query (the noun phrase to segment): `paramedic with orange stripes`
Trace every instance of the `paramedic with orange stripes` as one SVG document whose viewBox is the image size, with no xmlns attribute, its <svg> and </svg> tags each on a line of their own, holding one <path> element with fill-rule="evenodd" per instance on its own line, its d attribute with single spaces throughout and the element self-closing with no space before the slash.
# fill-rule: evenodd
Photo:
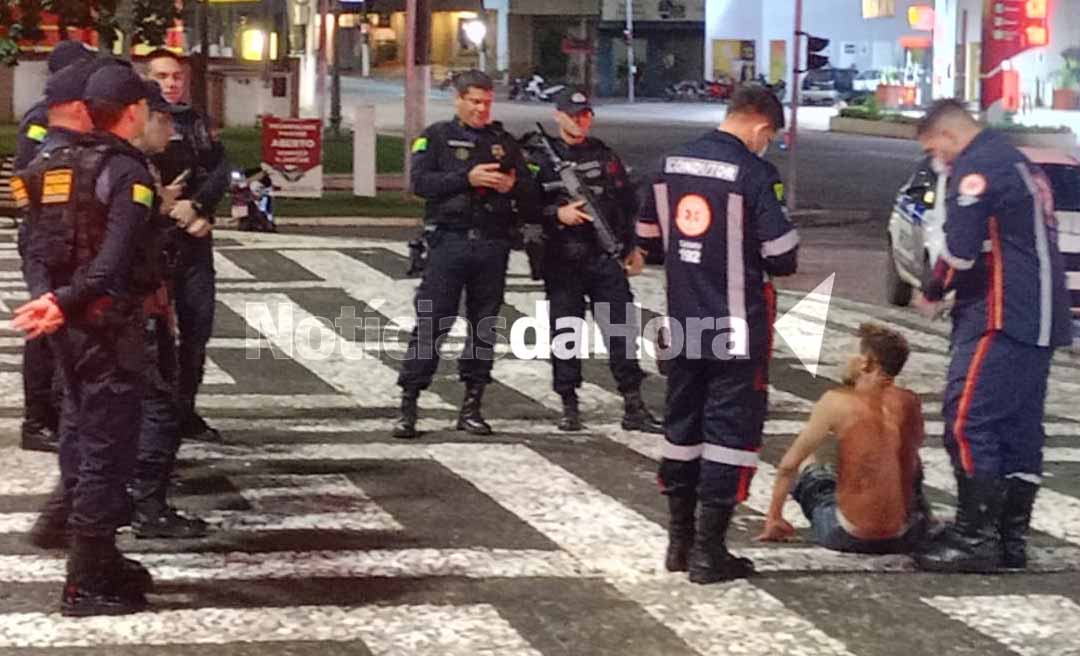
<svg viewBox="0 0 1080 656">
<path fill-rule="evenodd" d="M 957 101 L 947 100 L 937 103 L 920 123 L 919 139 L 925 151 L 950 167 L 944 249 L 916 304 L 927 314 L 933 313 L 946 292 L 956 292 L 952 313 L 951 358 L 943 402 L 944 440 L 956 476 L 958 495 L 957 520 L 916 555 L 922 570 L 983 573 L 1026 566 L 1025 538 L 1042 473 L 1044 404 L 1053 349 L 1071 344 L 1068 297 L 1051 190 L 1046 176 L 1002 135 L 982 128 Z"/>
<path fill-rule="evenodd" d="M 663 239 L 671 340 L 664 442 L 659 477 L 662 492 L 668 497 L 670 520 L 666 566 L 669 571 L 688 571 L 690 581 L 704 584 L 745 577 L 754 571 L 750 560 L 733 556 L 726 548 L 726 534 L 736 505 L 745 500 L 758 463 L 767 406 L 768 366 L 775 313 L 775 295 L 768 277 L 795 274 L 799 239 L 781 204 L 783 192 L 777 170 L 760 157 L 784 124 L 783 108 L 775 96 L 764 88 L 748 86 L 734 94 L 723 125 L 667 155 L 636 232 L 642 241 Z"/>
</svg>

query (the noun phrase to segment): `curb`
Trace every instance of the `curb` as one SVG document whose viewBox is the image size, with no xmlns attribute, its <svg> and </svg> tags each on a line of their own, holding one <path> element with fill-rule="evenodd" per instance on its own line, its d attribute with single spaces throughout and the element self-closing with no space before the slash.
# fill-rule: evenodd
<svg viewBox="0 0 1080 656">
<path fill-rule="evenodd" d="M 423 220 L 419 218 L 395 217 L 275 217 L 274 223 L 280 226 L 303 227 L 393 227 L 402 228 L 421 227 Z"/>
<path fill-rule="evenodd" d="M 807 209 L 805 210 L 797 210 L 791 213 L 790 217 L 797 227 L 815 228 L 820 227 L 840 227 L 870 222 L 874 217 L 874 213 L 869 210 L 830 210 L 826 209 L 816 210 Z"/>
</svg>

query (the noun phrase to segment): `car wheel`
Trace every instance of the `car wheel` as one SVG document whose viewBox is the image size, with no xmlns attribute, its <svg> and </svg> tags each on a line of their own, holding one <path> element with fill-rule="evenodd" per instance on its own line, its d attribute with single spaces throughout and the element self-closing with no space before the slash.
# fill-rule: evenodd
<svg viewBox="0 0 1080 656">
<path fill-rule="evenodd" d="M 888 251 L 888 265 L 886 275 L 886 291 L 889 303 L 893 305 L 902 307 L 907 306 L 911 303 L 913 292 L 912 286 L 903 280 L 899 275 L 896 262 L 894 258 L 891 240 L 890 239 Z"/>
</svg>

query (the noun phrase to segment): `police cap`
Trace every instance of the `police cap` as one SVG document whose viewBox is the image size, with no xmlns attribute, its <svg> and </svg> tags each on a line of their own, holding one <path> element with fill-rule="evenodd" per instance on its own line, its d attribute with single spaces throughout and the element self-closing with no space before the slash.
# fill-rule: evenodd
<svg viewBox="0 0 1080 656">
<path fill-rule="evenodd" d="M 147 88 L 142 79 L 138 76 L 130 65 L 105 65 L 91 75 L 87 81 L 83 96 L 84 100 L 91 101 L 107 101 L 126 106 L 131 105 L 148 98 Z"/>
<path fill-rule="evenodd" d="M 83 100 L 87 81 L 93 73 L 105 66 L 114 65 L 131 66 L 128 62 L 109 56 L 105 56 L 77 62 L 50 75 L 46 83 L 45 98 L 48 106 L 53 106 L 69 102 Z"/>
<path fill-rule="evenodd" d="M 67 67 L 72 64 L 90 59 L 94 56 L 94 51 L 82 42 L 70 40 L 64 40 L 54 47 L 48 58 L 48 69 L 50 73 L 55 73 Z"/>
<path fill-rule="evenodd" d="M 558 95 L 556 106 L 557 110 L 572 116 L 575 116 L 585 111 L 594 112 L 588 96 L 583 90 L 572 88 L 568 88 Z"/>
</svg>

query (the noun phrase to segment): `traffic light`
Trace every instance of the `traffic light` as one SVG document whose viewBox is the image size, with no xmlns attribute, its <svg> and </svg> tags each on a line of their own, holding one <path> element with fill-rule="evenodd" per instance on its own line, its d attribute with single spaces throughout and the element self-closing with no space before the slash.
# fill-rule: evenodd
<svg viewBox="0 0 1080 656">
<path fill-rule="evenodd" d="M 813 36 L 804 32 L 799 32 L 798 35 L 802 35 L 807 37 L 807 51 L 806 70 L 799 72 L 805 72 L 822 68 L 830 64 L 829 57 L 818 54 L 829 46 L 830 42 L 828 39 Z"/>
<path fill-rule="evenodd" d="M 1024 28 L 1023 33 L 1024 45 L 1028 48 L 1048 46 L 1049 42 L 1048 0 L 1027 0 L 1024 4 Z"/>
</svg>

